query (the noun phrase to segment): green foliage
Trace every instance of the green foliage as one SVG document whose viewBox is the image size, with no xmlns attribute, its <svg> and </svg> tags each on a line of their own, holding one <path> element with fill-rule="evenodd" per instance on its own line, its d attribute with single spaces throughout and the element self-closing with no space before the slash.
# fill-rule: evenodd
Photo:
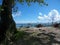
<svg viewBox="0 0 60 45">
<path fill-rule="evenodd" d="M 17 2 L 21 3 L 26 2 L 28 5 L 29 6 L 32 1 L 33 3 L 38 2 L 40 5 L 40 3 L 45 5 L 49 5 L 47 4 L 46 4 L 44 0 L 14 0 L 12 1 L 14 5 L 14 2 L 18 3 Z"/>
<path fill-rule="evenodd" d="M 56 28 L 60 28 L 60 23 L 56 23 L 52 25 L 52 26 Z"/>
<path fill-rule="evenodd" d="M 23 0 L 19 0 L 20 3 L 25 1 Z"/>
<path fill-rule="evenodd" d="M 24 31 L 17 31 L 17 33 L 15 35 L 15 39 L 18 40 L 21 38 L 24 38 L 22 37 L 26 34 L 25 33 Z"/>
<path fill-rule="evenodd" d="M 13 12 L 17 12 L 17 7 L 14 6 L 17 4 L 18 1 L 20 4 L 23 4 L 25 1 L 29 7 L 30 6 L 32 1 L 33 3 L 37 2 L 41 5 L 45 5 L 48 6 L 48 4 L 46 4 L 44 0 L 12 0 L 12 4 Z"/>
<path fill-rule="evenodd" d="M 35 26 L 38 27 L 36 28 L 43 27 L 43 25 L 41 24 L 39 24 Z"/>
<path fill-rule="evenodd" d="M 14 10 L 12 11 L 17 12 L 17 8 L 15 6 L 18 1 L 21 5 L 23 2 L 26 2 L 29 7 L 30 5 L 30 3 L 33 2 L 33 3 L 38 2 L 40 4 L 42 4 L 48 6 L 48 4 L 46 4 L 44 0 L 11 0 L 12 2 L 12 7 Z M 2 9 L 0 4 L 0 6 L 0 12 Z"/>
<path fill-rule="evenodd" d="M 42 4 L 47 5 L 44 0 L 25 0 L 26 4 L 27 3 L 29 7 L 30 5 L 30 3 L 33 2 L 33 3 L 38 2 L 40 4 Z M 18 0 L 18 2 L 22 3 L 23 1 L 24 3 L 24 0 Z"/>
<path fill-rule="evenodd" d="M 0 12 L 4 10 L 0 4 Z"/>
</svg>

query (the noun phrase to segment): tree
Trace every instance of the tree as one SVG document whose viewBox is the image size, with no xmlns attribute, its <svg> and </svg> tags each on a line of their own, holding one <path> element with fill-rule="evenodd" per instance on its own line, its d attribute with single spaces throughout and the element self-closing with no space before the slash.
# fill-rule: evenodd
<svg viewBox="0 0 60 45">
<path fill-rule="evenodd" d="M 36 28 L 43 27 L 43 25 L 41 24 L 39 24 L 35 26 L 38 27 Z"/>
<path fill-rule="evenodd" d="M 9 30 L 11 32 L 12 36 L 11 37 L 15 34 L 13 33 L 16 33 L 17 29 L 16 31 L 16 26 L 12 16 L 12 8 L 14 8 L 14 7 L 16 3 L 16 2 L 20 2 L 21 3 L 25 1 L 26 1 L 29 6 L 31 2 L 38 2 L 40 4 L 45 4 L 44 0 L 4 0 L 2 1 L 1 10 L 1 14 L 0 12 L 1 16 L 1 20 L 0 29 L 0 42 L 5 39 L 6 30 L 7 32 Z"/>
</svg>

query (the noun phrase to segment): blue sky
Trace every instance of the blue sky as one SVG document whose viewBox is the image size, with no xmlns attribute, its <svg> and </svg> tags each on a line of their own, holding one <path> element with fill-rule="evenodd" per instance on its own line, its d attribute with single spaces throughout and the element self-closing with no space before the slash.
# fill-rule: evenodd
<svg viewBox="0 0 60 45">
<path fill-rule="evenodd" d="M 52 20 L 53 13 L 55 13 L 54 16 L 54 21 L 59 21 L 60 17 L 60 13 L 59 15 L 60 11 L 60 0 L 45 0 L 46 3 L 48 3 L 48 6 L 43 6 L 45 5 L 41 6 L 37 3 L 31 3 L 30 7 L 29 5 L 28 7 L 26 3 L 23 4 L 25 5 L 17 4 L 17 5 L 19 8 L 17 14 L 16 12 L 16 16 L 13 12 L 15 22 L 18 23 L 38 23 L 38 22 L 42 23 L 47 22 L 51 22 Z M 51 13 L 51 14 L 50 15 L 50 13 Z M 50 18 L 50 19 L 49 20 L 49 18 Z"/>
<path fill-rule="evenodd" d="M 18 3 L 18 4 L 15 5 L 18 6 L 18 11 L 16 13 L 12 13 L 14 19 L 16 23 L 36 23 L 41 22 L 39 23 L 51 22 L 52 20 L 52 16 L 54 18 L 54 22 L 59 21 L 60 19 L 60 0 L 45 0 L 46 3 L 48 3 L 48 6 L 44 6 L 46 5 L 41 6 L 37 3 L 31 3 L 31 5 L 29 7 L 24 1 L 23 5 Z"/>
</svg>

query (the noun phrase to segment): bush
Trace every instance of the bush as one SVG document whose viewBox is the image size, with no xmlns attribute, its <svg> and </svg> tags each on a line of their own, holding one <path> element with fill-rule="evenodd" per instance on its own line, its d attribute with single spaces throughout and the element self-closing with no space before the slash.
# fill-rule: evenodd
<svg viewBox="0 0 60 45">
<path fill-rule="evenodd" d="M 24 37 L 25 33 L 24 31 L 17 31 L 17 33 L 15 35 L 15 39 L 18 40 L 19 40 L 19 39 Z"/>
<path fill-rule="evenodd" d="M 39 24 L 35 26 L 38 27 L 36 28 L 43 27 L 43 25 L 41 24 Z"/>
<path fill-rule="evenodd" d="M 55 23 L 54 25 L 53 23 L 53 27 L 60 27 L 60 23 Z"/>
</svg>

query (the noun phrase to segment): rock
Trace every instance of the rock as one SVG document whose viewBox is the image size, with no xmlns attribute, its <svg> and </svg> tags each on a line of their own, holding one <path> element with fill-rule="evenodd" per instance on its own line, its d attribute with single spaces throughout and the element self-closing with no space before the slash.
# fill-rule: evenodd
<svg viewBox="0 0 60 45">
<path fill-rule="evenodd" d="M 56 40 L 59 44 L 60 42 L 60 38 L 54 38 L 54 40 Z"/>
<path fill-rule="evenodd" d="M 54 36 L 56 35 L 56 33 L 50 32 L 47 34 Z"/>
<path fill-rule="evenodd" d="M 56 43 L 52 43 L 52 45 L 60 45 L 60 44 Z"/>
<path fill-rule="evenodd" d="M 42 28 L 37 28 L 35 29 L 35 28 L 34 29 L 29 29 L 25 31 L 27 34 L 25 34 L 25 37 L 23 37 L 22 39 L 20 39 L 20 42 L 19 42 L 21 45 L 60 45 L 60 32 L 58 30 L 56 34 L 56 31 L 54 27 L 52 31 L 51 28 L 47 28 L 47 29 L 46 28 L 42 29 Z M 48 29 L 50 29 L 48 30 Z M 46 29 L 46 30 L 45 29 Z"/>
<path fill-rule="evenodd" d="M 46 34 L 42 33 L 37 34 L 37 37 L 39 37 L 42 43 L 46 43 L 45 44 L 49 42 L 50 41 L 50 37 Z"/>
</svg>

